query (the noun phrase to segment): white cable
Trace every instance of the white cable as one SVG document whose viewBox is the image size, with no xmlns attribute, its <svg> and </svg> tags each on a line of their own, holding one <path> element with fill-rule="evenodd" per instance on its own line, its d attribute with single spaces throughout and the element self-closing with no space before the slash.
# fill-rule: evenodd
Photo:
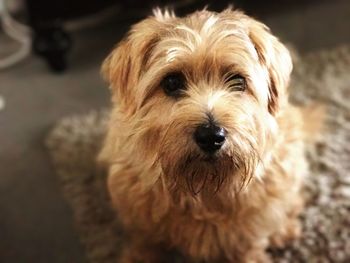
<svg viewBox="0 0 350 263">
<path fill-rule="evenodd" d="M 5 101 L 4 97 L 0 95 L 0 111 L 2 111 L 5 107 Z"/>
<path fill-rule="evenodd" d="M 29 27 L 22 24 L 13 19 L 9 13 L 7 8 L 6 1 L 8 0 L 0 0 L 0 19 L 4 32 L 11 38 L 15 40 L 21 44 L 20 49 L 16 52 L 4 58 L 0 59 L 0 70 L 11 66 L 23 59 L 29 55 L 31 51 L 31 32 Z"/>
</svg>

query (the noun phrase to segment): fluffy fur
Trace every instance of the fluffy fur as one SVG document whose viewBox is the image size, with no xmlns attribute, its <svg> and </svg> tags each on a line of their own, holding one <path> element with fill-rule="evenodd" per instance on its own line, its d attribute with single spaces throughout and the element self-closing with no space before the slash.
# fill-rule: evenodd
<svg viewBox="0 0 350 263">
<path fill-rule="evenodd" d="M 108 187 L 112 202 L 127 233 L 128 239 L 121 256 L 120 262 L 166 262 L 164 256 L 166 251 L 176 249 L 190 262 L 265 262 L 270 261 L 265 251 L 268 246 L 282 246 L 288 240 L 296 237 L 299 233 L 298 215 L 302 206 L 300 191 L 307 167 L 304 157 L 304 137 L 302 117 L 299 109 L 288 104 L 287 89 L 292 63 L 288 50 L 271 34 L 266 26 L 236 10 L 228 9 L 220 13 L 201 11 L 182 18 L 177 17 L 171 12 L 156 10 L 154 15 L 133 26 L 130 32 L 104 62 L 103 74 L 110 83 L 113 104 L 108 131 L 99 159 L 109 168 Z M 193 141 L 193 130 L 210 116 L 229 132 L 224 147 L 212 158 L 207 158 Z M 176 99 L 166 96 L 160 85 L 162 78 L 170 72 L 180 72 L 186 76 L 187 88 L 183 97 Z M 247 89 L 243 92 L 233 92 L 224 81 L 229 73 L 238 73 L 246 77 Z"/>
</svg>

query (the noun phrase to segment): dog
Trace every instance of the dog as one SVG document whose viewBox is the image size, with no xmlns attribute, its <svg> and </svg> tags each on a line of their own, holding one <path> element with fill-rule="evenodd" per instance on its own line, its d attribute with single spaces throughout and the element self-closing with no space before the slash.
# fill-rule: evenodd
<svg viewBox="0 0 350 263">
<path fill-rule="evenodd" d="M 300 225 L 298 218 L 303 206 L 301 189 L 308 170 L 304 152 L 305 144 L 304 119 L 300 109 L 290 104 L 288 100 L 288 85 L 293 62 L 287 49 L 270 31 L 265 25 L 237 10 L 229 8 L 219 13 L 204 10 L 179 18 L 171 11 L 156 9 L 154 15 L 134 25 L 128 34 L 103 62 L 102 74 L 110 84 L 113 105 L 106 137 L 98 159 L 108 168 L 108 190 L 114 207 L 126 233 L 126 241 L 119 259 L 122 263 L 141 262 L 170 262 L 166 257 L 168 251 L 177 250 L 189 262 L 271 262 L 266 248 L 284 246 L 287 242 L 300 236 Z"/>
</svg>

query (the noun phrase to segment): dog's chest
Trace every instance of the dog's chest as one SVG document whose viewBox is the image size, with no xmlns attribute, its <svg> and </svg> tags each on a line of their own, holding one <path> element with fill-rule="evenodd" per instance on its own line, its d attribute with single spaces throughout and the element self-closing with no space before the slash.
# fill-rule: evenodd
<svg viewBox="0 0 350 263">
<path fill-rule="evenodd" d="M 231 205 L 226 207 L 222 207 L 223 210 L 211 210 L 206 207 L 188 205 L 187 209 L 180 209 L 174 206 L 169 210 L 167 215 L 156 225 L 154 231 L 166 240 L 162 240 L 167 244 L 170 244 L 187 257 L 196 258 L 213 258 L 217 259 L 224 255 L 230 255 L 240 247 L 250 243 L 249 238 L 255 238 L 245 231 L 251 231 L 256 233 L 255 229 L 257 217 L 262 216 L 254 212 L 246 207 L 242 209 L 235 205 L 233 200 L 225 200 Z M 263 204 L 260 205 L 264 209 Z M 238 248 L 237 244 L 241 244 Z"/>
</svg>

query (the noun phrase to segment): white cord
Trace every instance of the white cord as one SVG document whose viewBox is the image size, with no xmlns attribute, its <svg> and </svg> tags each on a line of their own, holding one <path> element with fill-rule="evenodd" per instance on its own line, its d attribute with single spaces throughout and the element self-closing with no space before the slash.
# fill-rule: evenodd
<svg viewBox="0 0 350 263">
<path fill-rule="evenodd" d="M 4 97 L 0 95 L 0 111 L 2 111 L 5 107 L 5 101 Z"/>
<path fill-rule="evenodd" d="M 0 19 L 4 32 L 11 38 L 19 42 L 21 45 L 20 49 L 16 52 L 4 58 L 0 59 L 0 70 L 11 66 L 15 64 L 23 59 L 29 55 L 31 51 L 31 32 L 29 27 L 22 24 L 13 19 L 9 13 L 7 8 L 6 1 L 8 0 L 0 0 Z"/>
</svg>

